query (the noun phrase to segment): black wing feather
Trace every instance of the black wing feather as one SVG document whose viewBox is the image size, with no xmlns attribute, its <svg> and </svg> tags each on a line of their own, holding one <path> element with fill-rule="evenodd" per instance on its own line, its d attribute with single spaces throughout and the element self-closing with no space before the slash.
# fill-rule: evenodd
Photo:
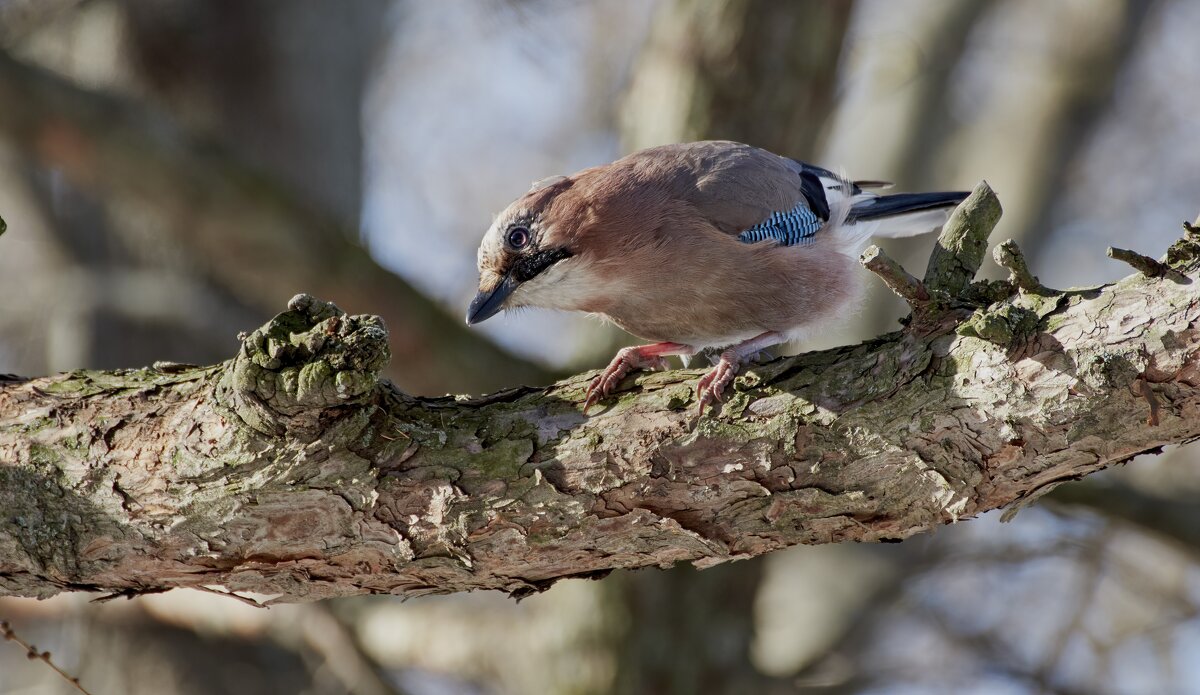
<svg viewBox="0 0 1200 695">
<path fill-rule="evenodd" d="M 954 207 L 968 196 L 970 192 L 935 192 L 933 193 L 917 193 L 888 195 L 870 199 L 857 204 L 851 209 L 847 219 L 848 222 L 877 219 L 902 214 L 938 208 Z"/>
<path fill-rule="evenodd" d="M 799 173 L 801 181 L 801 193 L 806 200 L 810 209 L 820 218 L 827 221 L 830 215 L 830 209 L 824 187 L 817 174 L 806 168 Z"/>
</svg>

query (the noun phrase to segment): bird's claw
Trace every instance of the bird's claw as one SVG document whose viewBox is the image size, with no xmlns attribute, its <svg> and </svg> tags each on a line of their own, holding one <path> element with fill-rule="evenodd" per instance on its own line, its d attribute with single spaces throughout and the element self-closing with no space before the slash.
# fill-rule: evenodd
<svg viewBox="0 0 1200 695">
<path fill-rule="evenodd" d="M 649 346 L 629 347 L 619 350 L 614 358 L 601 374 L 592 381 L 587 389 L 583 406 L 583 415 L 587 414 L 588 410 L 602 399 L 611 394 L 625 377 L 633 370 L 654 368 L 661 369 L 670 368 L 664 355 L 655 354 L 653 350 L 660 349 L 665 345 L 675 348 L 682 347 L 669 344 L 658 344 Z"/>
<path fill-rule="evenodd" d="M 603 372 L 592 381 L 587 390 L 582 412 L 585 416 L 589 409 L 601 399 L 609 395 L 626 375 L 641 362 L 634 357 L 635 353 L 629 348 L 621 349 Z"/>
<path fill-rule="evenodd" d="M 606 377 L 608 373 L 606 369 L 606 372 L 595 378 L 588 387 L 585 398 L 582 411 L 584 415 L 588 414 L 589 409 L 601 399 L 609 395 L 611 388 L 605 385 L 607 381 Z"/>
<path fill-rule="evenodd" d="M 701 378 L 697 387 L 699 406 L 697 417 L 702 415 L 706 407 L 716 402 L 723 402 L 725 390 L 737 375 L 740 367 L 740 361 L 735 354 L 728 352 L 722 354 L 716 366 Z"/>
<path fill-rule="evenodd" d="M 594 379 L 588 387 L 582 411 L 583 415 L 587 415 L 590 408 L 594 405 L 602 398 L 608 395 L 609 389 L 603 387 L 602 385 L 605 380 L 604 374 Z"/>
</svg>

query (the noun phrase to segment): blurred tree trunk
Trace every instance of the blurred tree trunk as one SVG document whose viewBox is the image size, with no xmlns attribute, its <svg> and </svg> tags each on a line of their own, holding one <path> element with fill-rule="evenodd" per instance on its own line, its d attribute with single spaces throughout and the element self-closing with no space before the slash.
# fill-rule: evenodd
<svg viewBox="0 0 1200 695">
<path fill-rule="evenodd" d="M 699 139 L 735 139 L 791 156 L 809 158 L 831 112 L 839 58 L 852 7 L 850 0 L 776 3 L 747 0 L 672 0 L 656 17 L 649 41 L 638 64 L 623 113 L 623 131 L 629 150 L 658 144 Z"/>
<path fill-rule="evenodd" d="M 838 63 L 853 4 L 849 1 L 756 2 L 752 0 L 672 0 L 660 10 L 635 73 L 622 113 L 624 139 L 631 150 L 669 142 L 708 139 L 728 139 L 750 143 L 786 155 L 810 159 L 833 108 Z M 693 693 L 761 693 L 770 683 L 750 662 L 750 645 L 754 632 L 753 607 L 763 570 L 763 560 L 753 559 L 701 573 L 684 566 L 661 572 L 641 572 L 613 578 L 614 592 L 628 618 L 626 632 L 616 638 L 619 660 L 616 692 Z"/>
<path fill-rule="evenodd" d="M 1162 5 L 1158 0 L 1110 0 L 1106 3 L 1082 5 L 1078 13 L 1088 21 L 1071 33 L 1071 40 L 1058 45 L 1053 64 L 1057 86 L 1040 107 L 1040 117 L 1033 128 L 1026 132 L 1009 165 L 1018 175 L 1023 188 L 1014 192 L 1017 200 L 1028 201 L 1009 223 L 1012 230 L 1008 235 L 1021 243 L 1032 262 L 1053 230 L 1051 223 L 1061 192 L 1070 186 L 1071 173 L 1097 129 L 1111 112 L 1109 108 L 1120 81 L 1142 38 L 1147 21 Z M 987 142 L 993 147 L 1007 140 L 1003 138 L 973 138 L 971 142 Z M 970 155 L 976 159 L 1000 153 L 975 150 Z"/>
<path fill-rule="evenodd" d="M 995 4 L 994 0 L 961 0 L 954 2 L 931 2 L 912 7 L 915 20 L 903 27 L 904 47 L 892 49 L 882 60 L 867 47 L 853 79 L 865 82 L 875 96 L 868 105 L 859 100 L 846 100 L 837 118 L 841 126 L 827 145 L 828 166 L 845 167 L 851 176 L 896 181 L 902 189 L 915 191 L 947 186 L 945 174 L 939 171 L 948 136 L 955 124 L 951 114 L 952 78 L 957 72 L 978 26 Z M 902 302 L 883 287 L 873 283 L 859 319 L 857 335 L 873 335 L 895 328 L 894 317 L 903 314 Z M 916 272 L 928 256 L 928 238 L 888 240 L 883 245 L 902 265 Z"/>
<path fill-rule="evenodd" d="M 132 65 L 140 84 L 187 129 L 211 135 L 253 167 L 266 172 L 323 211 L 340 219 L 348 230 L 357 230 L 362 194 L 363 167 L 362 106 L 366 81 L 385 29 L 390 0 L 358 0 L 348 3 L 331 3 L 324 0 L 291 0 L 285 3 L 256 0 L 133 0 L 123 3 Z"/>
<path fill-rule="evenodd" d="M 9 245 L 13 269 L 39 267 L 43 272 L 8 273 L 0 281 L 13 294 L 31 277 L 59 278 L 43 294 L 49 301 L 0 319 L 8 334 L 25 336 L 12 369 L 36 373 L 59 369 L 126 366 L 162 359 L 209 363 L 227 352 L 237 331 L 261 322 L 270 309 L 300 290 L 316 291 L 349 305 L 371 307 L 388 320 L 397 358 L 390 376 L 413 392 L 481 391 L 517 382 L 536 383 L 549 380 L 544 371 L 515 358 L 465 328 L 394 275 L 377 265 L 337 215 L 326 213 L 301 186 L 328 187 L 338 200 L 358 199 L 358 177 L 339 183 L 341 167 L 300 177 L 292 185 L 281 185 L 243 162 L 230 149 L 203 144 L 155 109 L 144 109 L 130 100 L 92 91 L 0 53 L 0 94 L 8 106 L 0 116 L 0 132 L 12 147 L 6 161 L 40 204 L 40 210 L 10 217 L 13 239 L 40 235 L 35 244 Z M 329 139 L 355 151 L 339 158 L 360 165 L 359 136 Z M 267 152 L 287 151 L 265 122 L 260 127 Z M 308 96 L 316 102 L 341 100 L 340 94 L 321 95 L 323 81 L 315 81 Z M 357 130 L 357 102 L 350 112 L 328 122 Z M 312 165 L 305 155 L 295 162 L 266 163 L 279 172 Z M 297 116 L 317 131 L 326 120 Z M 305 150 L 305 142 L 290 142 L 291 150 Z"/>
<path fill-rule="evenodd" d="M 695 693 L 764 693 L 770 682 L 748 662 L 753 631 L 753 607 L 762 577 L 762 557 L 700 571 L 684 563 L 667 570 L 650 569 L 617 575 L 605 583 L 627 613 L 627 630 L 618 636 L 619 662 L 613 693 L 654 693 L 664 695 L 689 695 Z"/>
</svg>

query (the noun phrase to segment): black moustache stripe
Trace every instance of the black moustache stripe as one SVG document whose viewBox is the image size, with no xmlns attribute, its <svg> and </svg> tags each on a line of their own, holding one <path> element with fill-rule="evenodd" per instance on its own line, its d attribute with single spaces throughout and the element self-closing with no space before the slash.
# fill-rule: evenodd
<svg viewBox="0 0 1200 695">
<path fill-rule="evenodd" d="M 528 281 L 559 261 L 571 257 L 572 253 L 564 248 L 555 248 L 557 249 L 538 250 L 528 255 L 521 256 L 512 267 L 513 278 L 519 282 Z"/>
</svg>

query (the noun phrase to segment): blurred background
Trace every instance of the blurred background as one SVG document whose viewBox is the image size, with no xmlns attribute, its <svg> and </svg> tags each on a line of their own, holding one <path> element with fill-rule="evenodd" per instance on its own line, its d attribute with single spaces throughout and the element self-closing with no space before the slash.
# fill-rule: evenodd
<svg viewBox="0 0 1200 695">
<path fill-rule="evenodd" d="M 291 0 L 0 0 L 0 213 L 10 225 L 0 245 L 0 371 L 32 375 L 67 369 L 144 366 L 158 359 L 209 364 L 232 355 L 237 331 L 254 329 L 301 290 L 386 319 L 393 338 L 392 380 L 413 393 L 480 392 L 599 366 L 629 337 L 578 317 L 531 310 L 466 331 L 460 316 L 475 287 L 474 250 L 492 215 L 540 178 L 604 162 L 646 145 L 705 138 L 734 138 L 908 190 L 967 189 L 986 177 L 1007 209 L 993 240 L 1018 239 L 1045 285 L 1093 285 L 1127 275 L 1128 268 L 1103 258 L 1110 243 L 1158 257 L 1200 209 L 1200 2 L 1189 0 L 594 0 Z M 1007 524 L 994 513 L 898 544 L 804 547 L 708 570 L 618 572 L 603 581 L 570 580 L 519 604 L 495 593 L 407 601 L 368 597 L 264 610 L 194 590 L 96 604 L 86 595 L 0 600 L 0 615 L 96 693 L 518 694 L 531 693 L 1200 693 L 1200 468 L 1194 446 L 1061 487 Z M 0 693 L 65 693 L 70 688 L 13 644 L 0 642 Z M 810 350 L 895 329 L 904 305 L 878 290 L 862 312 Z M 887 245 L 916 274 L 929 254 L 928 238 Z"/>
</svg>

